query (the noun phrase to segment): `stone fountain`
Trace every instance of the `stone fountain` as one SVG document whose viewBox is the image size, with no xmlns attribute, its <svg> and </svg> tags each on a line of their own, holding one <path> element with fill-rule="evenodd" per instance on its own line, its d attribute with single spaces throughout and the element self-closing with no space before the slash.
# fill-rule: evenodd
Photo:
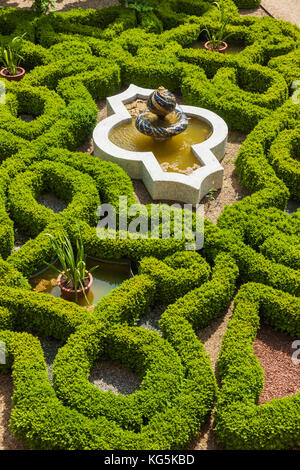
<svg viewBox="0 0 300 470">
<path fill-rule="evenodd" d="M 137 118 L 135 122 L 136 129 L 145 135 L 152 137 L 158 141 L 163 141 L 184 132 L 187 128 L 188 124 L 188 119 L 182 111 L 176 108 L 176 99 L 173 94 L 163 87 L 160 87 L 150 95 L 147 101 L 148 110 L 140 114 Z"/>
<path fill-rule="evenodd" d="M 94 144 L 94 155 L 99 158 L 119 164 L 128 174 L 133 179 L 141 179 L 144 183 L 153 200 L 170 200 L 196 205 L 212 188 L 217 189 L 222 187 L 224 170 L 220 163 L 225 154 L 228 132 L 228 128 L 224 120 L 216 114 L 208 110 L 198 107 L 182 105 L 178 107 L 174 95 L 162 87 L 156 90 L 146 89 L 131 85 L 121 94 L 107 98 L 108 117 L 99 123 L 96 127 L 93 134 Z M 166 169 L 158 157 L 158 153 L 162 148 L 165 156 L 171 158 L 174 147 L 177 152 L 177 165 L 183 157 L 182 147 L 188 147 L 189 156 L 197 163 L 189 174 L 183 174 L 172 167 Z M 134 119 L 125 106 L 137 100 L 147 100 L 147 109 Z M 189 139 L 189 134 L 193 130 L 193 140 Z M 201 134 L 203 126 L 207 129 Z"/>
</svg>

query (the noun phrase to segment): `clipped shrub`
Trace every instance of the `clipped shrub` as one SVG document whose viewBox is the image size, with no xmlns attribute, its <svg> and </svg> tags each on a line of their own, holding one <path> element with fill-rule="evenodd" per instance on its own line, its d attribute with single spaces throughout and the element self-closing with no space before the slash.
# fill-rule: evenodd
<svg viewBox="0 0 300 470">
<path fill-rule="evenodd" d="M 253 352 L 253 344 L 261 320 L 273 327 L 292 335 L 299 335 L 299 300 L 283 292 L 258 284 L 245 284 L 240 290 L 235 300 L 235 309 L 222 343 L 221 353 L 218 360 L 218 366 L 222 382 L 219 398 L 215 414 L 216 425 L 215 430 L 219 442 L 228 449 L 252 449 L 280 449 L 296 447 L 300 442 L 299 414 L 300 406 L 299 393 L 295 395 L 281 399 L 274 399 L 257 407 L 257 402 L 263 386 L 263 370 Z"/>
<path fill-rule="evenodd" d="M 210 272 L 210 268 L 207 262 L 196 252 L 189 251 L 187 252 L 179 252 L 160 261 L 155 258 L 143 258 L 140 263 L 139 272 L 143 274 L 147 274 L 156 283 L 156 300 L 162 304 L 169 304 L 181 297 L 191 290 L 197 287 L 208 280 Z"/>
</svg>

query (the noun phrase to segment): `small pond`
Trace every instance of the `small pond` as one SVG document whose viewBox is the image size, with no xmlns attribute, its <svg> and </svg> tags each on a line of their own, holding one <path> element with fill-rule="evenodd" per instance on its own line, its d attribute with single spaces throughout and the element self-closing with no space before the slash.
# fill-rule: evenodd
<svg viewBox="0 0 300 470">
<path fill-rule="evenodd" d="M 123 281 L 132 277 L 131 267 L 129 262 L 112 262 L 102 261 L 91 258 L 87 258 L 87 269 L 89 270 L 94 266 L 98 266 L 96 270 L 92 273 L 94 281 L 88 296 L 89 305 L 95 305 L 99 302 L 101 298 L 109 294 L 112 290 L 121 285 Z M 58 298 L 61 297 L 61 291 L 56 282 L 58 275 L 52 268 L 48 268 L 30 279 L 30 283 L 33 289 L 37 292 L 42 292 Z M 80 298 L 78 303 L 82 306 L 89 306 L 84 298 Z"/>
</svg>

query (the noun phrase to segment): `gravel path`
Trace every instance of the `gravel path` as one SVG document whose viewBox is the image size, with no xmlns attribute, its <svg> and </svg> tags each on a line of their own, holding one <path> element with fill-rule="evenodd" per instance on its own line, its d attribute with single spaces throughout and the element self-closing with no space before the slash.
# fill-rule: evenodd
<svg viewBox="0 0 300 470">
<path fill-rule="evenodd" d="M 272 16 L 278 19 L 288 21 L 297 25 L 300 26 L 300 0 L 262 0 L 261 4 Z"/>
<path fill-rule="evenodd" d="M 250 9 L 245 9 L 239 10 L 240 15 L 243 16 L 250 16 L 261 17 L 268 16 L 267 12 L 260 7 L 256 7 L 258 8 Z"/>
<path fill-rule="evenodd" d="M 111 361 L 102 361 L 94 367 L 91 372 L 89 379 L 91 383 L 92 383 L 100 389 L 104 391 L 111 391 L 117 395 L 119 394 L 128 395 L 132 394 L 140 388 L 141 380 L 130 370 L 126 367 L 122 365 L 117 364 Z"/>
<path fill-rule="evenodd" d="M 159 325 L 159 321 L 161 318 L 161 316 L 166 308 L 165 306 L 156 305 L 149 313 L 143 315 L 139 320 L 137 323 L 137 326 L 141 327 L 150 331 L 156 331 L 162 337 L 162 333 Z"/>
<path fill-rule="evenodd" d="M 60 0 L 56 0 L 56 11 L 67 11 L 76 8 L 84 8 L 82 9 L 93 8 L 98 9 L 113 5 L 119 5 L 118 0 Z M 0 7 L 5 6 L 21 8 L 27 9 L 31 7 L 33 3 L 33 0 L 0 0 Z"/>
<path fill-rule="evenodd" d="M 26 448 L 11 432 L 9 428 L 9 423 L 11 412 L 12 406 L 11 399 L 13 391 L 13 384 L 12 379 L 10 375 L 4 375 L 0 374 L 0 450 L 26 450 Z"/>
<path fill-rule="evenodd" d="M 26 234 L 21 231 L 16 227 L 14 229 L 14 246 L 12 250 L 12 253 L 19 250 L 26 242 L 30 240 L 30 237 Z"/>
<path fill-rule="evenodd" d="M 67 208 L 67 203 L 58 197 L 54 194 L 50 193 L 43 193 L 38 197 L 37 202 L 42 205 L 46 207 L 51 209 L 54 213 L 58 213 L 62 211 Z"/>
<path fill-rule="evenodd" d="M 41 346 L 43 350 L 48 373 L 48 378 L 51 383 L 52 383 L 53 370 L 53 364 L 58 351 L 63 345 L 62 343 L 56 340 L 46 338 L 39 336 L 37 336 L 41 344 Z"/>
<path fill-rule="evenodd" d="M 268 326 L 262 325 L 259 331 L 254 344 L 254 351 L 260 362 L 264 370 L 265 385 L 259 400 L 259 404 L 272 400 L 274 398 L 281 398 L 292 395 L 300 391 L 300 365 L 294 365 L 292 361 L 292 355 L 294 351 L 291 346 L 292 346 L 293 339 L 287 335 L 277 331 Z"/>
<path fill-rule="evenodd" d="M 206 353 L 209 355 L 212 366 L 218 381 L 218 376 L 216 368 L 216 363 L 220 352 L 222 340 L 227 328 L 228 323 L 232 317 L 233 307 L 233 301 L 224 315 L 214 321 L 207 327 L 197 332 L 197 337 L 201 340 L 205 347 Z M 189 450 L 218 450 L 222 449 L 217 444 L 213 430 L 214 421 L 212 415 L 210 415 L 200 432 L 192 441 L 189 446 Z"/>
</svg>

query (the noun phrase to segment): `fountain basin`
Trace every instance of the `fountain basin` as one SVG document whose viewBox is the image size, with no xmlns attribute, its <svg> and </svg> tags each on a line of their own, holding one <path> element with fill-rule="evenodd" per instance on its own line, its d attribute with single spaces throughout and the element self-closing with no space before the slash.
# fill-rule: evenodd
<svg viewBox="0 0 300 470">
<path fill-rule="evenodd" d="M 114 144 L 110 139 L 112 132 L 120 126 L 132 122 L 132 117 L 125 105 L 137 99 L 147 100 L 154 90 L 141 88 L 131 84 L 126 91 L 120 94 L 107 98 L 108 113 L 109 117 L 100 122 L 96 127 L 93 134 L 94 144 L 94 155 L 99 158 L 119 164 L 128 174 L 132 179 L 142 179 L 153 200 L 167 200 L 178 201 L 195 205 L 209 192 L 211 188 L 219 189 L 222 185 L 224 171 L 220 163 L 225 153 L 228 132 L 228 128 L 224 120 L 211 111 L 201 108 L 183 105 L 179 109 L 189 118 L 198 118 L 207 123 L 212 130 L 210 137 L 201 143 L 192 145 L 191 150 L 201 166 L 188 175 L 163 170 L 152 152 L 145 152 L 129 151 Z"/>
</svg>

